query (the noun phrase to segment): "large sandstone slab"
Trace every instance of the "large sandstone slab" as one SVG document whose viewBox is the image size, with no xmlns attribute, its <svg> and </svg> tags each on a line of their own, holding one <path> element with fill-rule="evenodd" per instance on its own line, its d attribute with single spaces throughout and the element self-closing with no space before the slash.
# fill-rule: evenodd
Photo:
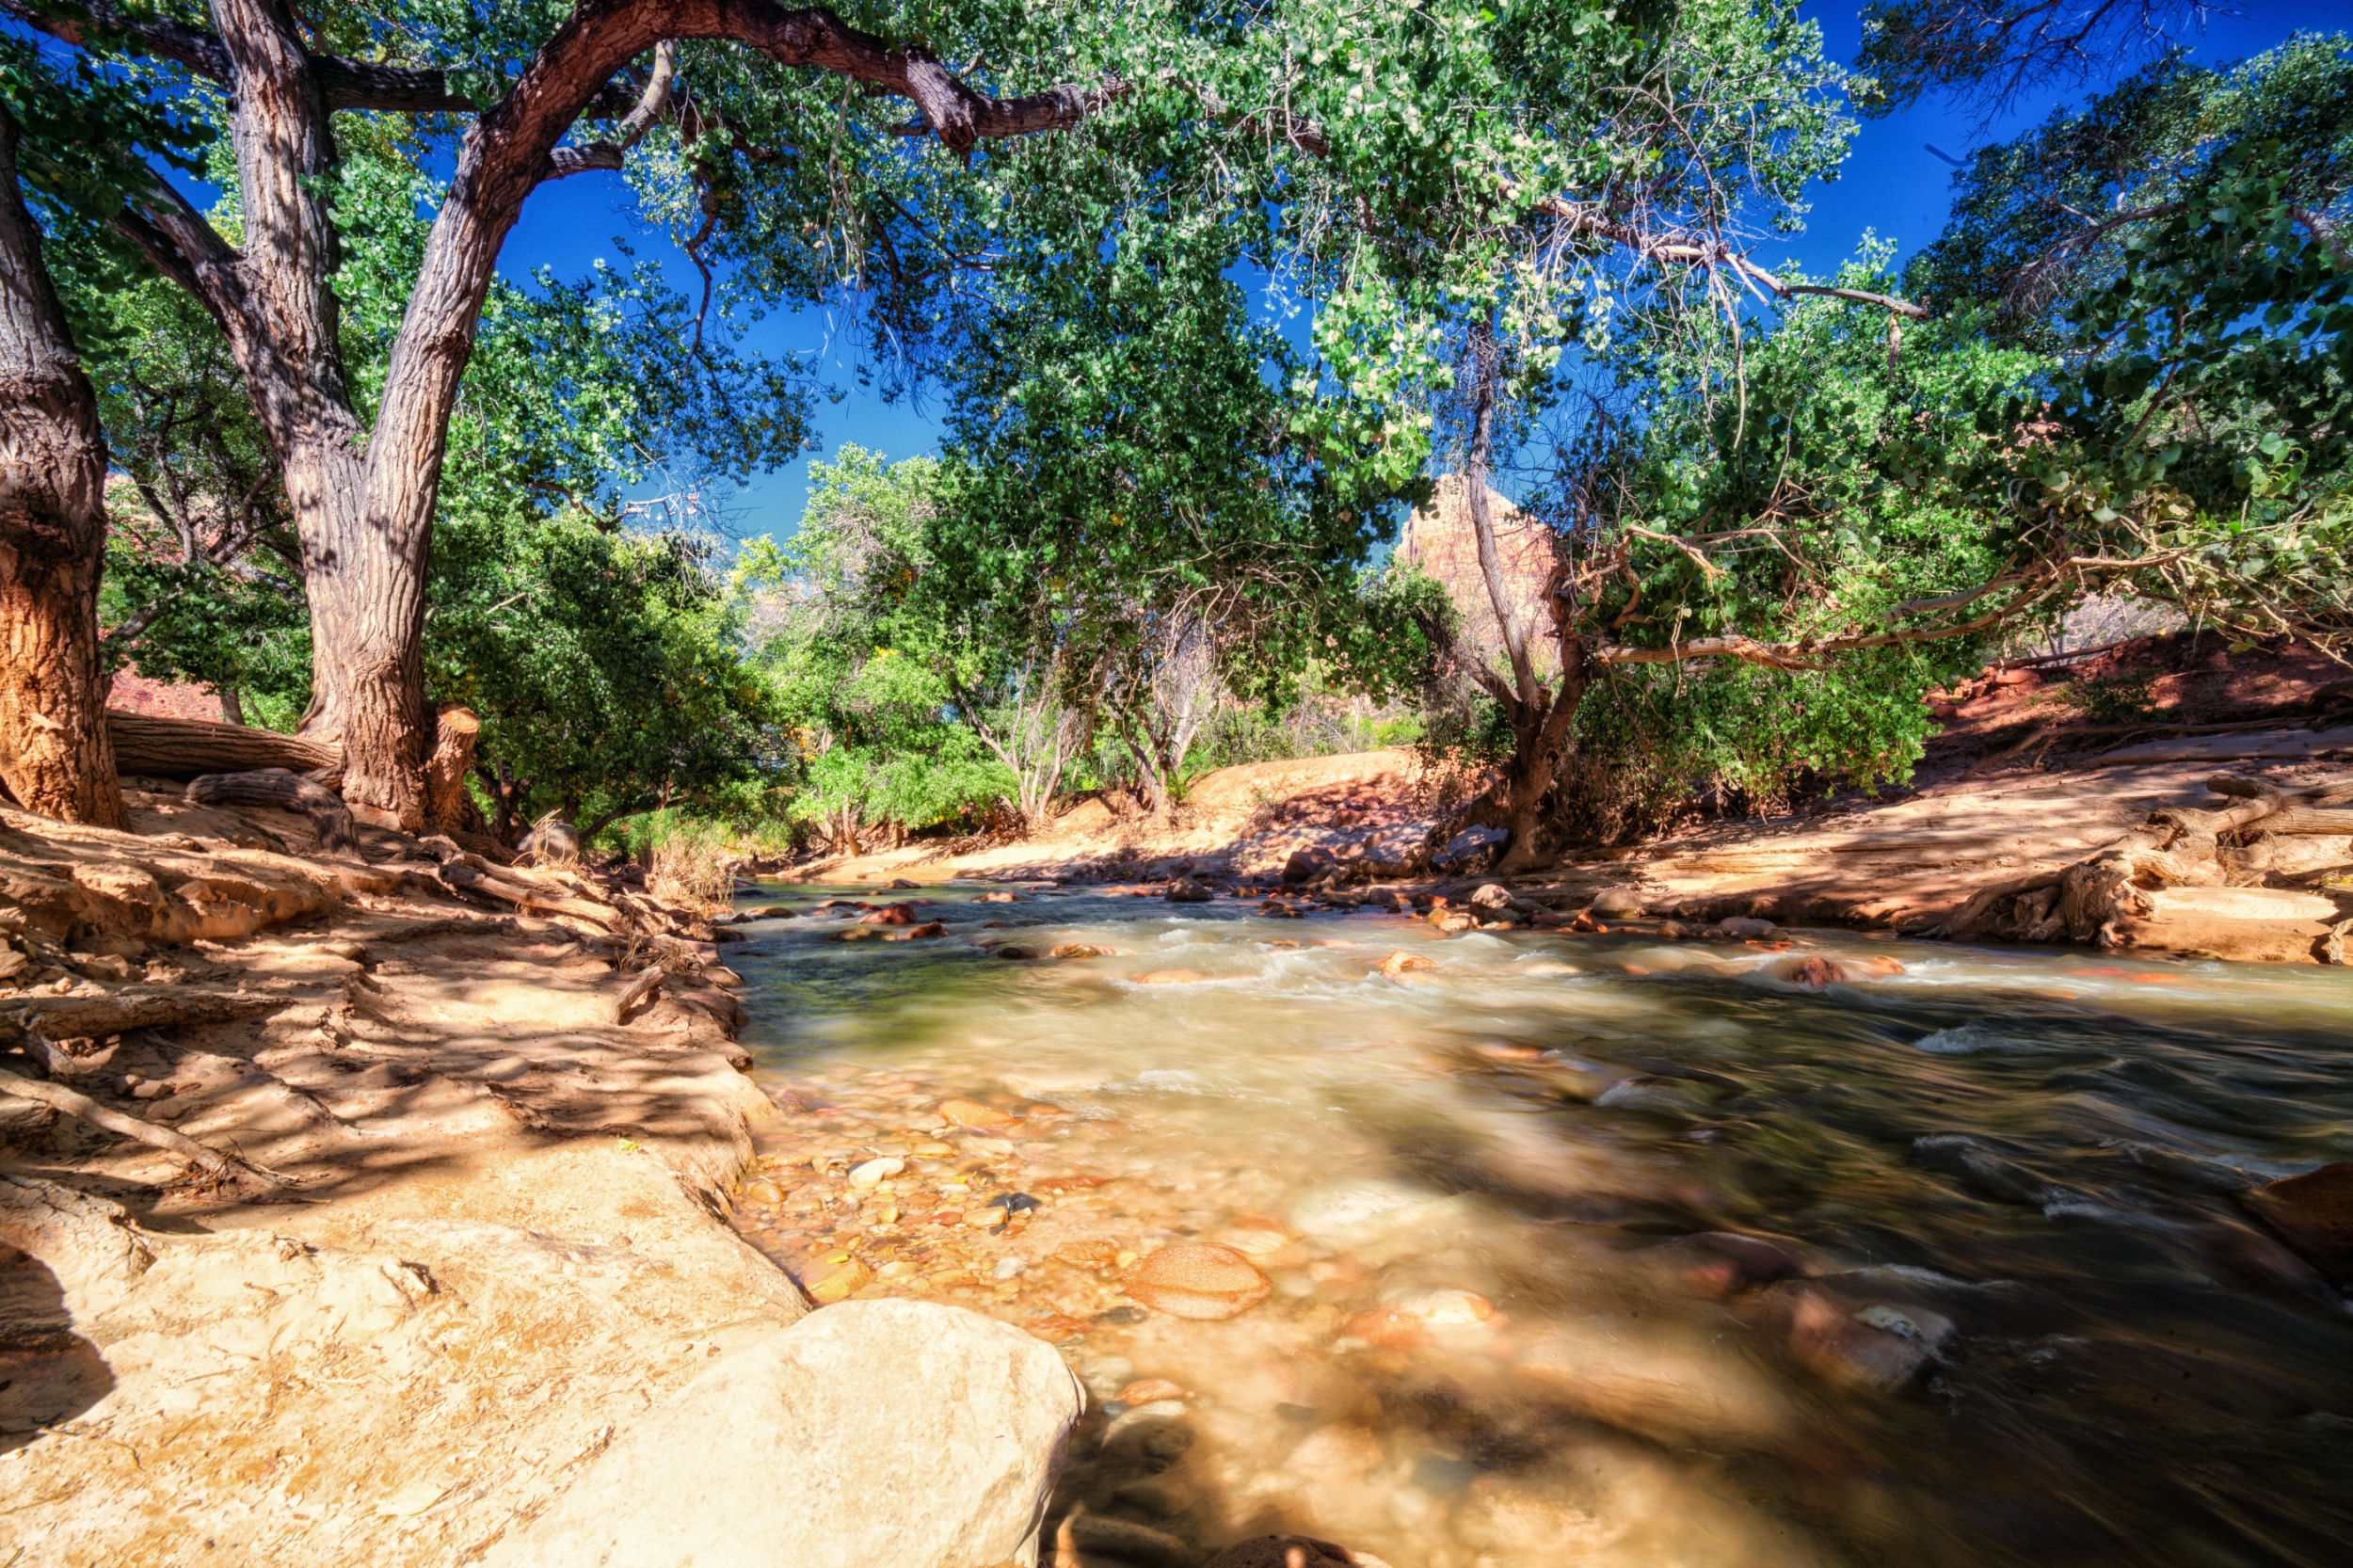
<svg viewBox="0 0 2353 1568">
<path fill-rule="evenodd" d="M 1036 1560 L 1036 1533 L 1083 1394 L 1055 1351 L 1018 1330 L 960 1307 L 881 1299 L 825 1307 L 756 1346 L 727 1356 L 619 1436 L 528 1534 L 504 1543 L 485 1560 L 490 1568 L 981 1568 Z"/>
</svg>

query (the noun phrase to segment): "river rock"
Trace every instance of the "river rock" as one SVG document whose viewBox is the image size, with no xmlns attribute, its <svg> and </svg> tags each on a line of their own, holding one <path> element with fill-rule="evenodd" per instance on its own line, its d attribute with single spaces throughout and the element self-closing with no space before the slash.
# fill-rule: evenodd
<svg viewBox="0 0 2353 1568">
<path fill-rule="evenodd" d="M 1286 860 L 1281 872 L 1281 878 L 1286 884 L 1298 885 L 1307 883 L 1336 868 L 1338 860 L 1331 850 L 1319 846 L 1308 846 L 1293 850 Z"/>
<path fill-rule="evenodd" d="M 1827 1382 L 1847 1387 L 1892 1391 L 1911 1381 L 1953 1334 L 1954 1323 L 1941 1315 L 1914 1305 L 1851 1302 L 1837 1291 L 1809 1282 L 1785 1281 L 1763 1293 L 1785 1326 L 1786 1343 L 1794 1358 Z"/>
<path fill-rule="evenodd" d="M 1063 1539 L 1069 1543 L 1071 1559 L 1081 1560 L 1111 1559 L 1141 1568 L 1190 1568 L 1197 1555 L 1183 1540 L 1142 1524 L 1105 1515 L 1076 1513 L 1063 1524 L 1056 1557 L 1058 1562 L 1065 1555 L 1059 1549 Z"/>
<path fill-rule="evenodd" d="M 1212 1559 L 1206 1568 L 1388 1568 L 1382 1560 L 1324 1540 L 1297 1535 L 1270 1535 L 1249 1539 L 1226 1547 Z"/>
<path fill-rule="evenodd" d="M 913 904 L 904 902 L 885 905 L 858 918 L 858 923 L 864 925 L 907 926 L 918 923 Z"/>
<path fill-rule="evenodd" d="M 1499 884 L 1488 883 L 1481 886 L 1470 894 L 1468 902 L 1475 908 L 1485 910 L 1496 910 L 1507 908 L 1513 903 L 1513 894 Z"/>
<path fill-rule="evenodd" d="M 1188 1391 L 1178 1384 L 1163 1379 L 1144 1379 L 1133 1382 L 1121 1388 L 1116 1395 L 1117 1401 L 1131 1407 L 1166 1400 L 1180 1400 L 1188 1397 Z"/>
<path fill-rule="evenodd" d="M 1770 921 L 1746 917 L 1727 917 L 1717 925 L 1726 936 L 1736 939 L 1753 940 L 1768 939 L 1779 934 L 1779 928 Z"/>
<path fill-rule="evenodd" d="M 1402 949 L 1390 952 L 1378 966 L 1379 972 L 1387 978 L 1396 979 L 1410 971 L 1434 968 L 1434 960 Z"/>
<path fill-rule="evenodd" d="M 1167 902 L 1180 904 L 1196 904 L 1212 902 L 1214 893 L 1204 885 L 1189 877 L 1179 877 L 1170 883 L 1163 895 Z"/>
<path fill-rule="evenodd" d="M 1323 1187 L 1312 1187 L 1292 1201 L 1292 1228 L 1304 1236 L 1345 1236 L 1375 1220 L 1385 1220 L 1429 1202 L 1436 1194 L 1381 1177 L 1361 1177 L 1351 1182 L 1331 1182 Z"/>
<path fill-rule="evenodd" d="M 2336 1161 L 2297 1176 L 2274 1181 L 2246 1192 L 2241 1200 L 2249 1209 L 2337 1285 L 2353 1287 L 2353 1161 Z"/>
<path fill-rule="evenodd" d="M 856 1257 L 848 1257 L 836 1262 L 812 1279 L 806 1288 L 810 1299 L 822 1306 L 845 1301 L 857 1290 L 874 1282 L 875 1276 L 871 1265 Z"/>
<path fill-rule="evenodd" d="M 904 1158 L 886 1156 L 867 1160 L 854 1167 L 848 1174 L 848 1180 L 854 1186 L 872 1187 L 887 1177 L 895 1176 L 905 1170 L 906 1163 Z"/>
<path fill-rule="evenodd" d="M 1006 1130 L 1016 1125 L 1016 1118 L 1006 1112 L 982 1103 L 963 1098 L 949 1098 L 939 1103 L 936 1112 L 942 1122 L 985 1133 Z"/>
<path fill-rule="evenodd" d="M 1588 907 L 1592 914 L 1599 918 L 1621 918 L 1641 916 L 1644 911 L 1646 899 L 1641 889 L 1632 887 L 1621 886 L 1603 888 L 1593 898 Z"/>
<path fill-rule="evenodd" d="M 854 1302 L 813 1314 L 759 1345 L 726 1357 L 624 1432 L 528 1532 L 501 1543 L 486 1559 L 491 1568 L 837 1568 L 845 1563 L 969 1568 L 1032 1559 L 1035 1535 L 1068 1433 L 1084 1407 L 1080 1388 L 1055 1351 L 1018 1330 L 962 1308 L 907 1301 Z"/>
<path fill-rule="evenodd" d="M 1128 1297 L 1170 1316 L 1205 1320 L 1232 1318 L 1257 1304 L 1271 1292 L 1271 1284 L 1247 1256 L 1232 1248 L 1209 1243 L 1188 1243 L 1158 1249 L 1130 1267 L 1121 1282 Z"/>
<path fill-rule="evenodd" d="M 1498 852 L 1511 837 L 1506 830 L 1491 827 L 1472 827 L 1456 834 L 1431 858 L 1432 869 L 1443 872 L 1466 869 L 1475 864 L 1482 863 L 1491 855 Z"/>
</svg>

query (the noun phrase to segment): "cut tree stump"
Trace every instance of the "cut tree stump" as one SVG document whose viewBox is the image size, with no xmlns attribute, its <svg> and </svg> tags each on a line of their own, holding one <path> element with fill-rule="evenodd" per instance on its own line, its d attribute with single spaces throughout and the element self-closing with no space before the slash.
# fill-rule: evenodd
<svg viewBox="0 0 2353 1568">
<path fill-rule="evenodd" d="M 184 779 L 213 774 L 238 774 L 280 767 L 333 790 L 340 787 L 344 766 L 343 747 L 248 727 L 200 720 L 171 718 L 108 709 L 105 719 L 119 774 Z"/>
<path fill-rule="evenodd" d="M 430 830 L 450 835 L 484 833 L 486 825 L 466 783 L 472 765 L 481 720 L 471 711 L 456 704 L 443 707 L 438 714 L 435 746 L 425 767 L 425 813 Z"/>
</svg>

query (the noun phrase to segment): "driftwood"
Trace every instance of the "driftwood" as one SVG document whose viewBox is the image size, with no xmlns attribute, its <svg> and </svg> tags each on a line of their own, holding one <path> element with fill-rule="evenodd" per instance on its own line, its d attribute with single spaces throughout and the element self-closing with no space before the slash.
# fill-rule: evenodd
<svg viewBox="0 0 2353 1568">
<path fill-rule="evenodd" d="M 295 1185 L 288 1176 L 221 1154 L 177 1132 L 109 1108 L 74 1090 L 0 1069 L 0 1093 L 40 1103 L 111 1132 L 181 1158 L 211 1176 L 222 1180 L 247 1175 L 279 1187 Z"/>
<path fill-rule="evenodd" d="M 168 1028 L 221 1022 L 277 1010 L 289 1004 L 286 997 L 168 988 L 130 988 L 98 996 L 12 999 L 0 1012 L 0 1037 L 14 1039 L 20 1032 L 40 1032 L 55 1037 L 102 1037 L 141 1028 Z"/>
<path fill-rule="evenodd" d="M 264 806 L 298 812 L 308 817 L 316 830 L 322 850 L 331 853 L 358 853 L 353 821 L 340 794 L 285 769 L 274 767 L 251 772 L 203 775 L 189 782 L 183 797 L 190 805 Z"/>
<path fill-rule="evenodd" d="M 107 710 L 107 728 L 120 774 L 176 778 L 280 768 L 303 775 L 330 789 L 340 788 L 344 765 L 343 747 L 242 726 Z"/>
<path fill-rule="evenodd" d="M 445 836 L 434 836 L 421 841 L 440 862 L 436 874 L 443 885 L 460 893 L 516 904 L 528 912 L 542 911 L 571 916 L 615 931 L 629 925 L 628 912 L 555 888 L 520 880 L 514 872 L 494 868 L 480 857 L 462 850 Z"/>
<path fill-rule="evenodd" d="M 616 1000 L 613 1011 L 613 1021 L 616 1024 L 624 1023 L 633 1010 L 652 998 L 661 989 L 666 974 L 659 966 L 644 970 L 633 979 Z"/>
</svg>

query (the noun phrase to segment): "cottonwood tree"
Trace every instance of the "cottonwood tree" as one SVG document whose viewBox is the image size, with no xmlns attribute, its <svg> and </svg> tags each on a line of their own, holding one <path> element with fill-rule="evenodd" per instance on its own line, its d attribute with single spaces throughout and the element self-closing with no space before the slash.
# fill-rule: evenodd
<svg viewBox="0 0 2353 1568">
<path fill-rule="evenodd" d="M 18 171 L 22 127 L 8 107 L 0 105 L 0 778 L 20 806 L 38 813 L 115 828 L 125 823 L 104 717 L 96 612 L 105 529 L 105 456 L 92 388 L 80 365 L 60 302 L 41 259 L 41 236 L 21 195 Z"/>
<path fill-rule="evenodd" d="M 108 465 L 95 393 L 49 266 L 51 246 L 25 198 L 104 209 L 119 202 L 125 187 L 150 176 L 146 165 L 109 147 L 108 136 L 124 134 L 184 169 L 195 137 L 184 124 L 150 105 L 136 89 L 85 71 L 58 72 L 23 40 L 0 37 L 0 781 L 25 808 L 72 820 L 119 827 L 123 815 L 104 714 L 104 674 L 95 618 L 106 532 L 104 484 Z"/>
<path fill-rule="evenodd" d="M 425 570 L 445 435 L 502 242 L 537 184 L 593 168 L 617 168 L 658 121 L 679 119 L 673 40 L 724 40 L 784 67 L 912 104 L 921 131 L 959 156 L 983 141 L 1069 126 L 1115 90 L 1096 83 L 998 99 L 972 88 L 920 44 L 898 45 L 819 9 L 794 9 L 760 0 L 584 0 L 543 35 L 536 15 L 446 23 L 439 12 L 377 23 L 371 13 L 323 8 L 302 14 L 279 0 L 214 0 L 208 28 L 102 5 L 39 7 L 8 0 L 8 15 L 63 45 L 153 69 L 154 88 L 220 103 L 235 167 L 237 233 L 226 234 L 159 172 L 129 191 L 112 224 L 202 304 L 225 334 L 280 469 L 302 547 L 314 654 L 313 706 L 304 729 L 344 746 L 346 798 L 407 827 L 423 823 Z M 439 117 L 459 125 L 454 174 L 436 214 L 380 386 L 355 386 L 339 338 L 338 240 L 329 205 L 339 153 L 333 116 L 350 111 Z M 609 128 L 602 137 L 565 143 L 584 119 Z M 686 126 L 696 139 L 725 134 L 707 115 Z M 791 75 L 774 86 L 809 95 L 807 77 Z"/>
</svg>

